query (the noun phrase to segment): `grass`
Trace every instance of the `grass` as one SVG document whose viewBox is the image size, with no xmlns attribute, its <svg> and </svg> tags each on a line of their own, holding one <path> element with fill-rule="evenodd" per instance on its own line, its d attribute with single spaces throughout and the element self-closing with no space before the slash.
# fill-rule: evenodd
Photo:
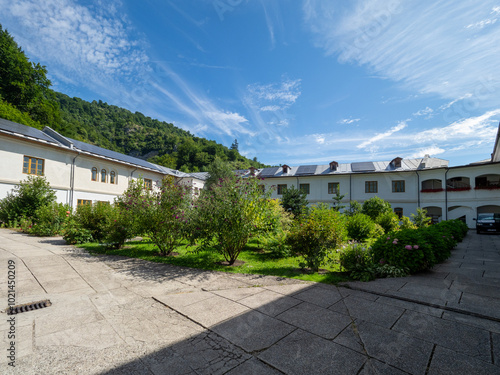
<svg viewBox="0 0 500 375">
<path fill-rule="evenodd" d="M 313 273 L 299 268 L 300 257 L 272 258 L 269 252 L 263 251 L 259 239 L 251 239 L 237 259 L 246 263 L 239 266 L 230 266 L 219 264 L 225 260 L 223 256 L 213 251 L 206 251 L 194 252 L 197 246 L 190 246 L 186 243 L 175 250 L 180 255 L 163 257 L 158 254 L 158 250 L 151 241 L 145 239 L 138 242 L 127 242 L 125 248 L 114 250 L 110 250 L 97 243 L 89 243 L 78 246 L 86 249 L 92 254 L 98 254 L 117 255 L 142 259 L 150 261 L 194 268 L 234 273 L 269 275 L 332 284 L 349 280 L 346 273 L 340 271 L 338 264 L 332 264 L 321 267 L 329 272 Z"/>
</svg>

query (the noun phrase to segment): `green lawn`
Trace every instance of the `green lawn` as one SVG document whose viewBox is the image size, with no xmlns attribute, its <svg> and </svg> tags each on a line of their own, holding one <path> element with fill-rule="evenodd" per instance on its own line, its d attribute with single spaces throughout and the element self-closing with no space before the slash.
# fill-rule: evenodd
<svg viewBox="0 0 500 375">
<path fill-rule="evenodd" d="M 156 262 L 201 269 L 236 273 L 270 275 L 333 284 L 343 281 L 349 280 L 345 272 L 340 272 L 338 264 L 332 264 L 321 267 L 329 272 L 312 273 L 299 269 L 300 258 L 294 257 L 276 259 L 270 258 L 269 253 L 262 250 L 258 239 L 251 239 L 237 259 L 246 263 L 239 266 L 228 266 L 220 264 L 224 259 L 222 255 L 211 251 L 206 251 L 194 253 L 195 246 L 184 245 L 176 249 L 179 255 L 163 257 L 158 255 L 158 251 L 150 241 L 145 240 L 137 242 L 127 242 L 125 248 L 116 250 L 108 250 L 97 243 L 89 243 L 78 246 L 86 249 L 92 254 L 99 254 L 118 255 Z"/>
</svg>

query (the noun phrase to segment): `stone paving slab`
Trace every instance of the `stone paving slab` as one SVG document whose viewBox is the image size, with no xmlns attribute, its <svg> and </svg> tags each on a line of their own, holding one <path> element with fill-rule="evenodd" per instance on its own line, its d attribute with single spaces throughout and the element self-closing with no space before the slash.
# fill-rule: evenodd
<svg viewBox="0 0 500 375">
<path fill-rule="evenodd" d="M 298 329 L 275 345 L 258 355 L 258 358 L 287 374 L 339 374 L 344 375 L 357 374 L 367 359 L 365 356 L 352 350 L 328 340 L 323 339 L 310 333 Z"/>
<path fill-rule="evenodd" d="M 472 233 L 454 251 L 450 260 L 429 272 L 406 278 L 382 279 L 367 283 L 350 283 L 354 289 L 269 276 L 232 274 L 191 269 L 121 257 L 88 255 L 84 250 L 65 245 L 60 238 L 41 239 L 0 229 L 0 266 L 9 259 L 15 259 L 19 276 L 19 298 L 51 299 L 53 305 L 44 309 L 18 314 L 16 324 L 20 340 L 17 349 L 17 369 L 6 367 L 6 356 L 0 357 L 0 373 L 13 374 L 207 374 L 433 374 L 500 374 L 500 322 L 496 321 L 499 309 L 496 288 L 500 272 L 491 271 L 500 260 L 500 236 L 478 236 Z M 1 350 L 6 344 L 7 326 L 0 326 Z M 6 281 L 0 279 L 0 292 L 5 293 Z M 462 313 L 448 311 L 443 307 L 457 307 Z M 430 301 L 444 308 L 427 306 Z M 483 317 L 471 316 L 475 312 L 483 313 Z M 397 297 L 412 298 L 408 302 Z"/>
</svg>

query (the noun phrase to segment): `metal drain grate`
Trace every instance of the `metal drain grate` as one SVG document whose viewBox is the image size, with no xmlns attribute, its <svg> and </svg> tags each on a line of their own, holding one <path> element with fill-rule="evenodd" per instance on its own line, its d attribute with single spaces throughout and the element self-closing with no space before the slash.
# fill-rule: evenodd
<svg viewBox="0 0 500 375">
<path fill-rule="evenodd" d="M 7 314 L 12 315 L 25 312 L 39 309 L 51 306 L 53 304 L 48 300 L 44 300 L 40 301 L 34 302 L 13 306 L 10 306 L 7 310 Z"/>
</svg>

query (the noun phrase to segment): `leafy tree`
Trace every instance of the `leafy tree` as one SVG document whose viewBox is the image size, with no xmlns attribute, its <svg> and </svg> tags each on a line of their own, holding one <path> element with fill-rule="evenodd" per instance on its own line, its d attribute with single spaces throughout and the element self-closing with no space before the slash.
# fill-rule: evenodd
<svg viewBox="0 0 500 375">
<path fill-rule="evenodd" d="M 201 195 L 195 203 L 192 226 L 196 232 L 198 238 L 202 241 L 200 250 L 213 250 L 221 254 L 230 266 L 234 263 L 252 235 L 257 234 L 259 230 L 258 224 L 262 224 L 259 220 L 264 216 L 262 211 L 266 210 L 266 205 L 261 204 L 261 199 L 267 199 L 270 193 L 263 194 L 259 184 L 259 180 L 255 178 L 237 179 L 226 178 L 221 180 L 219 184 L 213 184 L 211 189 L 203 190 Z"/>
<path fill-rule="evenodd" d="M 307 208 L 308 201 L 307 200 L 307 194 L 299 189 L 297 189 L 292 185 L 291 187 L 286 189 L 283 193 L 281 201 L 283 208 L 287 211 L 292 212 L 295 217 L 296 217 L 304 213 Z"/>
<path fill-rule="evenodd" d="M 139 231 L 149 236 L 153 242 L 159 249 L 160 255 L 165 256 L 170 255 L 174 249 L 178 246 L 185 235 L 187 224 L 187 211 L 190 203 L 191 195 L 189 187 L 178 183 L 170 175 L 163 179 L 158 187 L 151 190 L 147 190 L 143 188 L 143 181 L 139 180 L 131 183 L 128 189 L 120 199 L 120 203 L 134 218 Z"/>
<path fill-rule="evenodd" d="M 415 214 L 411 214 L 411 219 L 414 224 L 419 228 L 426 227 L 430 225 L 432 220 L 432 218 L 428 216 L 427 215 L 427 209 L 417 208 L 417 213 Z"/>
<path fill-rule="evenodd" d="M 45 67 L 37 63 L 30 62 L 22 50 L 17 44 L 9 33 L 0 26 L 0 96 L 7 102 L 11 104 L 22 112 L 29 113 L 33 120 L 46 124 L 59 121 L 59 110 L 57 102 L 55 102 L 52 91 L 49 88 L 51 84 L 50 80 L 46 77 L 47 71 Z"/>
<path fill-rule="evenodd" d="M 342 204 L 342 200 L 345 196 L 345 194 L 343 195 L 341 195 L 338 191 L 334 197 L 333 195 L 333 209 L 338 212 L 339 212 L 346 207 L 346 206 Z"/>
<path fill-rule="evenodd" d="M 209 176 L 204 185 L 209 189 L 214 185 L 220 184 L 221 181 L 228 180 L 235 180 L 236 176 L 228 163 L 221 160 L 220 158 L 216 157 L 212 163 L 208 166 L 208 170 Z"/>
<path fill-rule="evenodd" d="M 362 213 L 368 215 L 372 220 L 376 220 L 377 216 L 386 212 L 392 212 L 391 204 L 378 196 L 374 196 L 363 203 L 362 208 Z"/>
</svg>

